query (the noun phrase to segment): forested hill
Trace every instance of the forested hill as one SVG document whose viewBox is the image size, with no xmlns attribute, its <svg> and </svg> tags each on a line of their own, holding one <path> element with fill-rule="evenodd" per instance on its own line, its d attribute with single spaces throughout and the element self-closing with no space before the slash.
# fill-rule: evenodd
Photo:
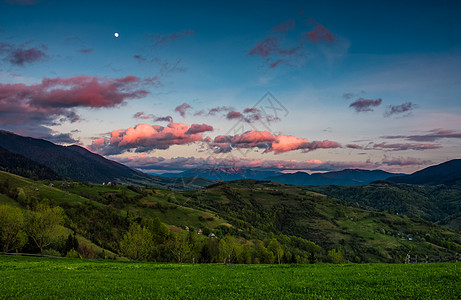
<svg viewBox="0 0 461 300">
<path fill-rule="evenodd" d="M 404 214 L 413 217 L 418 217 L 433 222 L 461 230 L 461 180 L 457 180 L 441 184 L 419 185 L 400 183 L 395 183 L 387 181 L 379 181 L 363 186 L 354 187 L 334 186 L 306 187 L 306 189 L 324 194 L 346 201 L 351 204 L 357 204 L 362 206 L 385 210 L 394 214 Z"/>
<path fill-rule="evenodd" d="M 401 176 L 390 178 L 388 180 L 393 182 L 415 184 L 439 184 L 443 183 L 456 181 L 461 179 L 461 159 L 455 159 L 437 165 L 428 167 L 424 169 L 409 175 Z"/>
<path fill-rule="evenodd" d="M 8 172 L 36 180 L 40 179 L 59 180 L 64 178 L 55 172 L 49 168 L 27 158 L 19 154 L 13 153 L 7 150 L 0 146 L 0 170 Z"/>
</svg>

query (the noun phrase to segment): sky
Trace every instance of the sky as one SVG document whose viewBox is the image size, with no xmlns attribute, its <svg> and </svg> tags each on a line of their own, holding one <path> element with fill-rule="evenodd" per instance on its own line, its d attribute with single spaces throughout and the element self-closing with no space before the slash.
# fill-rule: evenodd
<svg viewBox="0 0 461 300">
<path fill-rule="evenodd" d="M 0 129 L 47 140 L 64 145 L 77 144 L 105 157 L 149 173 L 178 172 L 192 168 L 221 168 L 238 167 L 262 170 L 321 172 L 355 168 L 410 173 L 428 166 L 460 157 L 461 139 L 461 1 L 228 1 L 92 1 L 0 0 Z"/>
</svg>

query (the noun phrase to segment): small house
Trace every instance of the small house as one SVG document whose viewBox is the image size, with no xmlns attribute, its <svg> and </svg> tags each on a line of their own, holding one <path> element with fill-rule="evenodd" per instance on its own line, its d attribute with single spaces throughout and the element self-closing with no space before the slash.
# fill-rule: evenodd
<svg viewBox="0 0 461 300">
<path fill-rule="evenodd" d="M 188 226 L 186 226 L 185 225 L 184 230 L 189 231 L 190 230 Z"/>
<path fill-rule="evenodd" d="M 203 234 L 203 232 L 200 228 L 198 229 L 197 230 L 197 234 Z"/>
</svg>

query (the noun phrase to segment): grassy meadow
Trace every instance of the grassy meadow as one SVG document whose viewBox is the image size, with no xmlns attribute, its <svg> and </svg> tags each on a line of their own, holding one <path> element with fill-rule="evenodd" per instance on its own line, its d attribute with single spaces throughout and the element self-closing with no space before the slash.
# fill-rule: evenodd
<svg viewBox="0 0 461 300">
<path fill-rule="evenodd" d="M 325 299 L 396 299 L 401 298 L 424 299 L 459 299 L 461 288 L 459 281 L 461 274 L 461 263 L 415 264 L 355 264 L 335 265 L 325 264 L 303 265 L 225 265 L 183 264 L 90 260 L 9 256 L 0 256 L 0 299 L 63 299 L 67 298 L 78 299 L 137 299 L 141 298 L 160 299 Z"/>
</svg>

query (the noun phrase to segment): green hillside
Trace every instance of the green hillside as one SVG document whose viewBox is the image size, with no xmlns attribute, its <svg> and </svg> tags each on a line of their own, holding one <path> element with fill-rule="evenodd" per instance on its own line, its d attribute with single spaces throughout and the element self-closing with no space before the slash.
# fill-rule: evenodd
<svg viewBox="0 0 461 300">
<path fill-rule="evenodd" d="M 99 249 L 79 251 L 90 257 L 105 257 L 109 252 L 142 260 L 258 263 L 291 262 L 303 263 L 319 261 L 341 262 L 348 260 L 354 262 L 403 262 L 407 253 L 434 260 L 452 258 L 455 252 L 461 252 L 460 235 L 449 228 L 436 225 L 424 220 L 366 208 L 301 188 L 266 181 L 242 180 L 216 184 L 200 190 L 183 192 L 121 185 L 96 185 L 72 182 L 54 181 L 35 181 L 0 171 L 0 204 L 19 207 L 24 211 L 26 216 L 37 214 L 36 208 L 43 204 L 63 208 L 66 234 L 75 233 L 80 240 L 85 239 Z M 137 238 L 150 241 L 143 253 L 134 252 L 129 246 Z M 65 238 L 47 247 L 65 254 Z M 23 249 L 37 252 L 30 240 Z M 195 234 L 196 229 L 201 229 L 204 234 Z M 207 237 L 211 232 L 216 237 Z M 184 230 L 186 225 L 191 231 Z"/>
</svg>

